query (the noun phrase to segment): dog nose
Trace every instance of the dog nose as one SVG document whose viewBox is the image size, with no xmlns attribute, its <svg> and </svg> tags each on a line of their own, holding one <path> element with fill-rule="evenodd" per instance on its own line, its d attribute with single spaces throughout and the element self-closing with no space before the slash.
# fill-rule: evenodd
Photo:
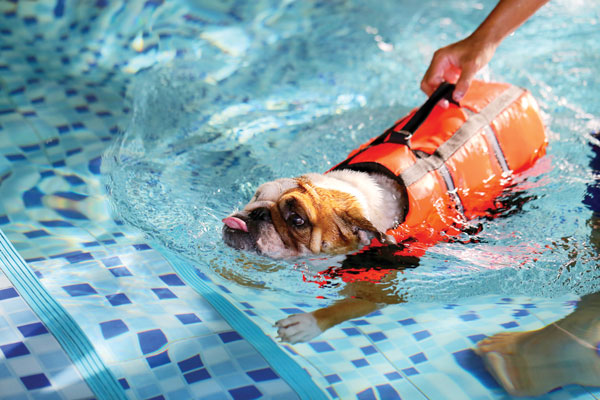
<svg viewBox="0 0 600 400">
<path fill-rule="evenodd" d="M 252 220 L 259 221 L 271 221 L 271 217 L 270 212 L 267 208 L 262 207 L 252 210 L 249 215 L 249 216 Z"/>
</svg>

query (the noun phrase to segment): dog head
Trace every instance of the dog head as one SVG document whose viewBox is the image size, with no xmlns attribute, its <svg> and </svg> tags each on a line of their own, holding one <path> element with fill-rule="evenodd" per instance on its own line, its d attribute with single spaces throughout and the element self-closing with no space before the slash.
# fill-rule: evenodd
<svg viewBox="0 0 600 400">
<path fill-rule="evenodd" d="M 223 237 L 226 244 L 237 249 L 251 251 L 274 258 L 289 258 L 322 254 L 343 254 L 370 243 L 373 238 L 377 238 L 383 243 L 389 237 L 374 227 L 367 217 L 367 205 L 360 201 L 360 195 L 353 191 L 350 186 L 346 192 L 344 184 L 323 185 L 322 181 L 327 179 L 327 175 L 318 175 L 314 174 L 293 179 L 281 179 L 261 185 L 251 200 L 241 211 L 235 213 L 224 219 Z M 321 181 L 316 185 L 313 180 Z"/>
</svg>

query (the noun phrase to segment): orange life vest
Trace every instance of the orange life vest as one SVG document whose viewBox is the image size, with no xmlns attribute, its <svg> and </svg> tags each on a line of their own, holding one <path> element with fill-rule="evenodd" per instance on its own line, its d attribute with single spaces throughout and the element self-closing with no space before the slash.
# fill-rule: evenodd
<svg viewBox="0 0 600 400">
<path fill-rule="evenodd" d="M 437 104 L 442 97 L 450 98 L 454 85 L 443 84 L 420 109 L 415 109 L 380 136 L 371 140 L 352 152 L 345 160 L 331 170 L 348 169 L 371 172 L 380 171 L 396 178 L 406 187 L 408 196 L 408 210 L 405 220 L 398 227 L 387 232 L 399 243 L 410 241 L 409 252 L 417 256 L 422 255 L 426 248 L 448 236 L 460 233 L 465 227 L 468 220 L 485 214 L 488 210 L 497 208 L 496 199 L 511 181 L 511 175 L 526 170 L 545 154 L 547 139 L 536 101 L 528 91 L 508 84 L 474 81 L 459 105 L 452 102 L 446 110 Z"/>
</svg>

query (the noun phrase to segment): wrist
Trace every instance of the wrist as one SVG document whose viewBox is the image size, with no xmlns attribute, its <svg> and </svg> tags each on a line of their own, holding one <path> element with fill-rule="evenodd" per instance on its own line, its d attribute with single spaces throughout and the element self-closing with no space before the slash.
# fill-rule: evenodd
<svg viewBox="0 0 600 400">
<path fill-rule="evenodd" d="M 494 50 L 498 47 L 507 34 L 496 29 L 482 25 L 469 36 L 468 39 L 471 45 L 475 47 L 482 48 L 490 48 Z"/>
</svg>

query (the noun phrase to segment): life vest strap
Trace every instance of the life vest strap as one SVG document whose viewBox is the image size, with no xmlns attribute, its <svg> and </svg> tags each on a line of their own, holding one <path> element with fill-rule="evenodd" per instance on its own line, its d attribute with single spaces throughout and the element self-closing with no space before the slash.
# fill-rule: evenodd
<svg viewBox="0 0 600 400">
<path fill-rule="evenodd" d="M 440 100 L 445 99 L 454 104 L 459 105 L 452 98 L 452 94 L 455 88 L 455 85 L 447 82 L 443 82 L 417 111 L 413 115 L 400 130 L 395 130 L 401 123 L 396 122 L 394 125 L 387 129 L 379 136 L 374 139 L 370 143 L 355 154 L 333 168 L 332 170 L 348 169 L 350 162 L 361 153 L 373 147 L 386 142 L 401 144 L 408 146 L 410 149 L 410 138 L 414 133 L 423 123 Z"/>
<path fill-rule="evenodd" d="M 518 99 L 526 91 L 516 86 L 511 86 L 492 101 L 478 113 L 470 117 L 447 141 L 440 145 L 436 151 L 431 155 L 424 158 L 420 158 L 411 166 L 401 173 L 401 178 L 406 186 L 410 186 L 418 181 L 431 171 L 437 170 L 443 166 L 448 159 L 468 142 L 473 137 L 492 122 L 504 109 Z M 500 155 L 496 153 L 497 158 Z"/>
<path fill-rule="evenodd" d="M 426 101 L 415 113 L 411 119 L 405 124 L 400 132 L 404 132 L 405 135 L 408 134 L 412 135 L 422 124 L 426 119 L 440 100 L 445 99 L 458 106 L 460 105 L 452 99 L 452 94 L 455 88 L 455 85 L 447 82 L 442 82 L 438 87 Z"/>
</svg>

